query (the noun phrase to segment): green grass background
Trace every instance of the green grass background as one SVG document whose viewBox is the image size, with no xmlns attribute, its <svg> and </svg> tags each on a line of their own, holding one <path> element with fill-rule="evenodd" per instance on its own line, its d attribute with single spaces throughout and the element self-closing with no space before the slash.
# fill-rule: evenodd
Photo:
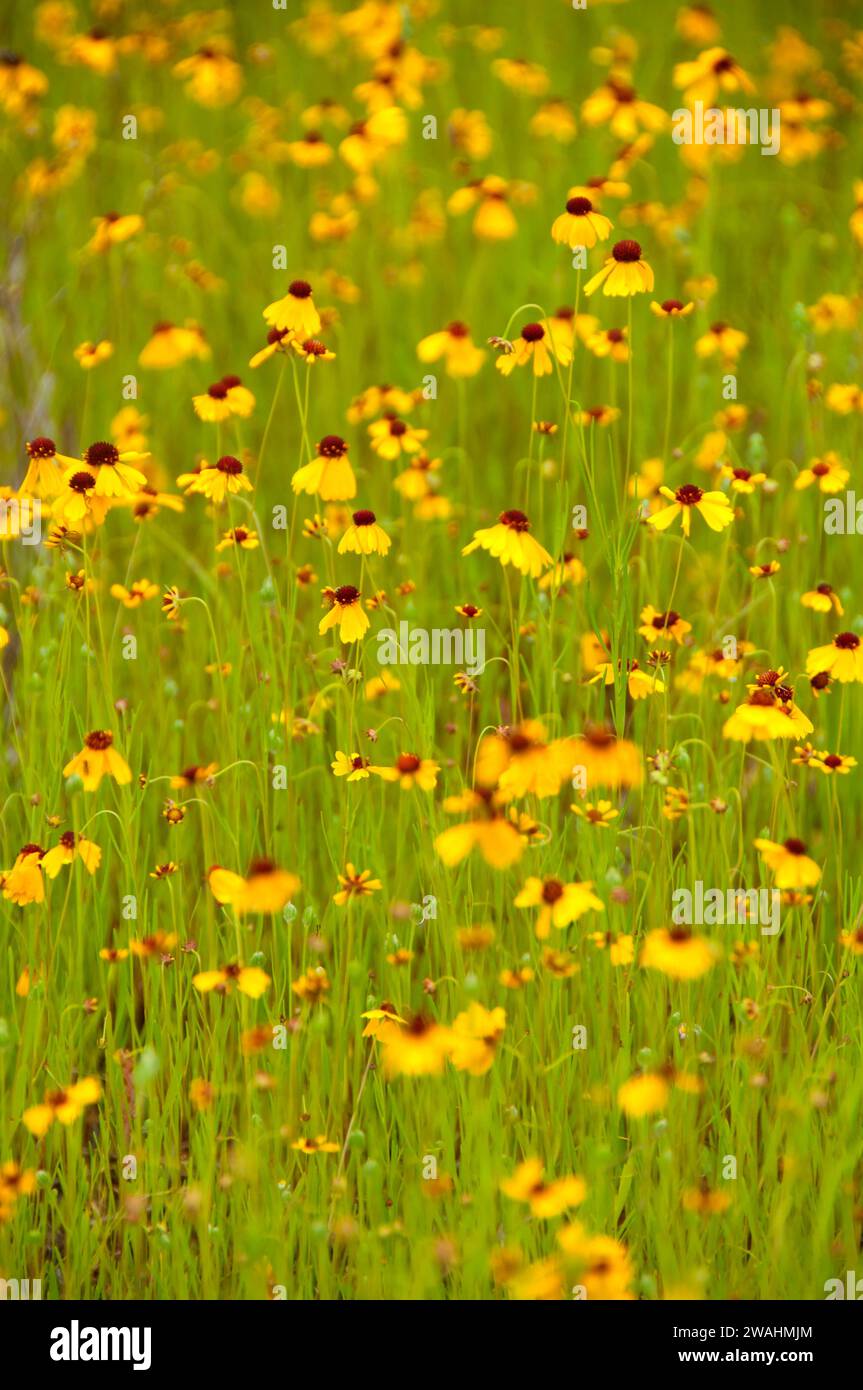
<svg viewBox="0 0 863 1390">
<path fill-rule="evenodd" d="M 339 160 L 321 174 L 272 164 L 256 146 L 250 95 L 278 110 L 285 139 L 297 135 L 299 111 L 327 95 L 361 114 L 351 90 L 369 71 L 344 45 L 323 59 L 303 51 L 283 14 L 262 3 L 226 6 L 239 55 L 255 42 L 272 45 L 272 64 L 246 67 L 245 97 L 225 110 L 202 111 L 165 66 L 124 59 L 111 79 L 59 64 L 34 38 L 26 7 L 6 8 L 4 42 L 50 75 L 41 134 L 3 127 L 4 280 L 2 482 L 23 477 L 26 438 L 50 433 L 67 454 L 107 435 L 125 373 L 136 373 L 153 455 L 169 480 L 215 450 L 215 428 L 195 419 L 190 397 L 224 373 L 239 373 L 259 397 L 256 412 L 219 450 L 258 452 L 279 379 L 279 358 L 252 374 L 245 364 L 264 339 L 261 309 L 301 273 L 328 306 L 323 271 L 348 275 L 362 290 L 329 337 L 338 361 L 311 374 L 308 441 L 339 432 L 349 439 L 360 491 L 396 544 L 372 570 L 399 617 L 428 628 L 456 625 L 455 604 L 471 600 L 486 609 L 489 665 L 471 710 L 444 667 L 400 668 L 401 694 L 372 707 L 329 667 L 341 649 L 316 633 L 331 560 L 319 541 L 286 542 L 267 522 L 308 454 L 289 366 L 282 380 L 253 501 L 265 550 L 232 556 L 230 577 L 214 574 L 213 535 L 249 517 L 238 503 L 214 525 L 198 498 L 142 527 L 113 512 L 86 557 L 99 591 L 89 606 L 63 584 L 82 557 L 7 546 L 1 603 L 15 643 L 6 654 L 1 803 L 4 866 L 26 841 L 53 842 L 46 815 L 93 835 L 105 860 L 92 881 L 77 864 L 49 886 L 46 906 L 0 912 L 0 1156 L 39 1170 L 39 1186 L 0 1231 L 0 1274 L 42 1279 L 46 1297 L 260 1298 L 274 1282 L 295 1299 L 495 1298 L 488 1256 L 501 1239 L 537 1259 L 554 1250 L 554 1228 L 500 1195 L 499 1184 L 523 1155 L 541 1155 L 551 1176 L 582 1173 L 590 1191 L 577 1219 L 627 1243 L 643 1298 L 685 1287 L 709 1298 L 822 1298 L 824 1281 L 860 1262 L 860 976 L 836 939 L 859 912 L 860 772 L 835 780 L 792 766 L 787 748 L 752 761 L 719 733 L 727 713 L 708 682 L 701 698 L 674 691 L 631 708 L 581 681 L 579 638 L 601 621 L 622 657 L 646 654 L 634 630 L 642 604 L 668 602 L 680 535 L 649 536 L 621 506 L 628 370 L 578 353 L 572 394 L 580 405 L 618 402 L 624 415 L 612 431 L 572 432 L 567 467 L 542 477 L 527 372 L 503 381 L 490 362 L 462 389 L 439 372 L 439 395 L 411 417 L 430 430 L 455 524 L 417 522 L 345 407 L 374 382 L 419 386 L 418 339 L 460 317 L 480 342 L 502 332 L 518 305 L 572 303 L 575 274 L 548 232 L 571 184 L 605 171 L 621 143 L 602 128 L 563 146 L 528 135 L 536 100 L 509 92 L 465 38 L 444 49 L 439 26 L 486 23 L 485 7 L 455 0 L 413 26 L 417 46 L 450 66 L 409 116 L 410 140 L 377 172 L 381 190 L 349 240 L 320 246 L 306 232 L 318 187 L 341 191 L 351 178 Z M 776 495 L 748 498 L 726 541 L 698 524 L 683 554 L 676 604 L 706 647 L 732 632 L 758 648 L 748 669 L 784 664 L 824 746 L 860 756 L 859 690 L 852 685 L 815 705 L 803 675 L 807 650 L 832 636 L 830 622 L 800 608 L 800 593 L 829 578 L 859 632 L 860 538 L 823 536 L 820 493 L 791 490 L 798 467 L 828 447 L 859 464 L 860 415 L 842 419 L 806 402 L 806 356 L 824 353 L 823 381 L 859 381 L 860 331 L 814 338 L 800 309 L 826 292 L 859 293 L 860 252 L 848 230 L 859 145 L 859 81 L 842 69 L 828 6 L 723 5 L 723 42 L 760 81 L 780 17 L 802 31 L 855 102 L 830 122 L 844 138 L 816 161 L 791 168 L 755 152 L 710 170 L 703 213 L 663 245 L 647 226 L 633 227 L 656 274 L 656 298 L 680 296 L 688 274 L 713 272 L 720 286 L 710 306 L 678 326 L 667 479 L 675 486 L 698 476 L 691 459 L 722 402 L 719 367 L 695 361 L 693 341 L 718 316 L 750 334 L 736 375 L 751 423 L 732 443 L 780 484 Z M 523 707 L 559 735 L 609 712 L 646 753 L 669 747 L 692 802 L 728 801 L 724 817 L 702 809 L 673 824 L 662 818 L 663 786 L 647 780 L 610 831 L 593 831 L 569 813 L 570 795 L 527 806 L 550 828 L 549 842 L 503 874 L 476 859 L 447 872 L 432 845 L 449 820 L 439 803 L 466 784 L 480 731 L 510 719 L 516 678 Z M 583 939 L 595 926 L 637 934 L 668 923 L 674 887 L 766 883 L 751 842 L 795 833 L 825 869 L 814 905 L 790 911 L 750 965 L 721 964 L 690 986 L 610 962 Z M 672 111 L 672 64 L 692 54 L 671 29 L 676 5 L 589 5 L 586 14 L 550 3 L 494 6 L 505 54 L 539 61 L 575 111 L 604 76 L 589 52 L 617 24 L 638 36 L 638 91 Z M 449 1021 L 473 999 L 507 1008 L 507 1031 L 490 1073 L 387 1081 L 370 1060 L 359 1014 L 383 998 Z M 498 246 L 475 242 L 468 217 L 447 219 L 441 239 L 412 248 L 402 234 L 420 192 L 460 186 L 445 135 L 446 115 L 459 105 L 486 112 L 495 146 L 476 171 L 536 183 L 536 203 L 517 210 L 518 237 Z M 528 580 L 512 587 L 518 618 L 537 625 L 512 662 L 506 573 L 482 551 L 462 561 L 459 548 L 530 491 L 535 534 L 556 554 L 568 547 L 571 505 L 589 502 L 588 581 L 550 607 Z M 594 880 L 607 910 L 566 933 L 581 972 L 562 982 L 541 971 L 530 917 L 511 903 L 527 873 Z M 667 335 L 641 295 L 632 306 L 632 463 L 663 452 Z M 209 895 L 204 872 L 215 861 L 238 870 L 264 851 L 303 880 L 295 917 L 234 922 Z M 67 101 L 97 112 L 99 140 L 82 177 L 51 200 L 31 201 L 19 183 L 26 162 L 50 151 L 50 112 Z M 443 764 L 434 795 L 334 780 L 328 766 L 337 748 L 387 760 L 410 748 Z M 91 727 L 113 727 L 121 752 L 150 783 L 88 795 L 64 784 L 62 769 Z M 703 1076 L 701 1096 L 674 1095 L 661 1121 L 625 1121 L 612 1098 L 635 1069 L 668 1062 Z M 19 1122 L 46 1087 L 95 1072 L 105 1097 L 86 1119 L 35 1142 Z M 136 358 L 157 319 L 203 323 L 214 359 L 163 373 L 141 371 Z M 262 1002 L 195 994 L 191 975 L 236 956 L 260 957 L 274 984 Z M 633 200 L 679 204 L 689 176 L 666 135 L 632 174 Z M 106 590 L 144 575 L 205 601 L 183 607 L 188 630 L 176 634 L 153 602 L 126 614 Z M 197 946 L 170 965 L 100 962 L 98 950 L 162 928 Z M 169 774 L 212 759 L 223 769 L 213 788 L 196 791 L 177 830 L 160 818 Z M 112 209 L 144 215 L 145 235 L 101 259 L 83 256 L 93 217 Z M 325 688 L 332 701 L 318 737 L 294 743 L 271 718 Z M 254 221 L 237 204 L 243 170 L 265 171 L 282 195 L 277 217 Z M 383 879 L 383 891 L 346 911 L 331 903 L 346 858 Z M 287 1050 L 243 1058 L 242 1028 L 297 1014 Z M 734 1192 L 728 1213 L 705 1219 L 681 1211 L 681 1194 L 701 1180 Z M 323 1005 L 298 1007 L 290 982 L 320 961 L 333 981 Z M 284 1129 L 348 1140 L 345 1158 L 296 1154 Z M 103 337 L 116 344 L 112 360 L 85 376 L 71 356 L 79 341 Z M 468 958 L 457 946 L 456 928 L 485 921 L 497 928 L 493 948 Z M 148 105 L 164 112 L 160 131 L 123 142 L 121 118 Z M 392 918 L 388 906 L 437 897 L 437 919 L 419 926 Z M 563 423 L 562 396 L 554 376 L 539 382 L 536 416 Z M 203 295 L 179 269 L 192 256 L 225 281 L 224 291 Z M 455 1181 L 451 1195 L 429 1197 L 421 1173 L 429 1153 Z M 498 971 L 528 961 L 538 974 L 522 992 L 503 990 Z M 176 152 L 184 140 L 216 153 L 212 172 L 198 174 Z M 747 565 L 776 556 L 779 538 L 789 541 L 776 579 L 755 583 Z M 198 1115 L 187 1097 L 194 1076 L 216 1086 L 214 1110 Z M 376 672 L 376 615 L 358 663 L 367 679 Z M 605 327 L 626 323 L 620 302 L 592 300 Z M 24 1000 L 14 990 L 25 963 L 45 974 Z M 218 658 L 233 666 L 222 693 L 203 667 Z M 298 593 L 292 571 L 309 561 L 321 582 Z M 386 963 L 395 940 L 416 952 L 408 969 Z M 338 582 L 357 582 L 358 560 L 336 557 Z M 133 1114 L 116 1051 L 132 1054 Z M 394 715 L 374 749 L 355 734 Z M 164 883 L 147 875 L 170 857 L 183 871 Z M 863 29 L 863 8 L 844 4 L 832 14 Z M 422 114 L 438 116 L 439 140 L 422 140 Z M 287 246 L 288 273 L 272 271 L 272 245 Z M 737 1156 L 737 1182 L 721 1183 L 722 1157 Z M 272 764 L 288 767 L 288 790 L 272 790 Z M 122 659 L 124 631 L 136 634 L 138 660 Z M 574 1025 L 587 1025 L 587 1050 L 571 1050 Z M 120 1176 L 125 1154 L 139 1159 L 135 1182 Z M 137 897 L 137 921 L 122 919 L 124 896 Z M 726 953 L 742 931 L 716 930 Z M 559 463 L 559 433 L 544 450 Z"/>
</svg>

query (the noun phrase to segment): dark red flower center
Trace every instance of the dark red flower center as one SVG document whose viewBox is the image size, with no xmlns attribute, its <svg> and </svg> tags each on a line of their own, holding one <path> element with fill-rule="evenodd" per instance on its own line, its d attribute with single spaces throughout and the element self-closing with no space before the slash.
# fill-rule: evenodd
<svg viewBox="0 0 863 1390">
<path fill-rule="evenodd" d="M 641 259 L 642 249 L 639 243 L 633 240 L 624 240 L 615 244 L 612 253 L 614 260 L 620 263 L 632 263 L 637 262 Z"/>
<path fill-rule="evenodd" d="M 311 285 L 308 282 L 300 280 L 296 280 L 289 285 L 289 294 L 296 299 L 306 299 L 310 297 L 312 293 Z"/>
<path fill-rule="evenodd" d="M 333 435 L 328 435 L 321 440 L 318 446 L 318 452 L 320 456 L 327 458 L 338 458 L 343 456 L 347 451 L 347 445 L 343 438 Z"/>
<path fill-rule="evenodd" d="M 589 198 L 581 196 L 577 196 L 569 199 L 566 204 L 566 211 L 571 215 L 577 217 L 585 216 L 593 210 L 593 204 Z"/>
<path fill-rule="evenodd" d="M 113 736 L 111 732 L 97 730 L 87 734 L 84 741 L 86 747 L 92 751 L 104 751 L 113 744 Z"/>
<path fill-rule="evenodd" d="M 27 443 L 27 450 L 30 458 L 34 458 L 43 459 L 52 458 L 56 452 L 56 447 L 54 441 L 47 437 L 38 437 Z"/>
<path fill-rule="evenodd" d="M 542 894 L 543 901 L 547 904 L 553 904 L 559 900 L 564 895 L 564 888 L 560 881 L 555 879 L 548 879 L 543 883 Z"/>
<path fill-rule="evenodd" d="M 695 506 L 700 502 L 703 496 L 703 490 L 696 485 L 692 484 L 686 484 L 676 490 L 675 497 L 676 501 L 684 506 Z"/>
<path fill-rule="evenodd" d="M 518 532 L 525 532 L 529 530 L 530 524 L 528 519 L 524 513 L 515 509 L 511 509 L 502 513 L 499 518 L 499 523 L 504 525 Z"/>
<path fill-rule="evenodd" d="M 85 461 L 92 466 L 115 466 L 119 460 L 119 451 L 113 443 L 101 441 L 90 445 L 85 454 Z"/>
<path fill-rule="evenodd" d="M 240 460 L 233 456 L 223 456 L 218 459 L 216 466 L 218 470 L 226 474 L 233 476 L 237 475 L 243 472 L 243 466 Z"/>
<path fill-rule="evenodd" d="M 616 741 L 616 736 L 613 731 L 608 729 L 601 725 L 588 725 L 585 730 L 583 737 L 591 746 L 597 749 L 606 749 L 612 746 Z"/>
</svg>

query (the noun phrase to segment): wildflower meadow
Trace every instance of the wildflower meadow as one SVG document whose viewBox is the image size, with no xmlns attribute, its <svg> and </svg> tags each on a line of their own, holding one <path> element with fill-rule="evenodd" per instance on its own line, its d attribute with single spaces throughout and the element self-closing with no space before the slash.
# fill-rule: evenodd
<svg viewBox="0 0 863 1390">
<path fill-rule="evenodd" d="M 45 1300 L 813 1301 L 863 1296 L 862 1038 L 863 332 L 863 4 L 423 0 L 43 0 L 1 7 L 0 539 L 0 1284 Z"/>
</svg>

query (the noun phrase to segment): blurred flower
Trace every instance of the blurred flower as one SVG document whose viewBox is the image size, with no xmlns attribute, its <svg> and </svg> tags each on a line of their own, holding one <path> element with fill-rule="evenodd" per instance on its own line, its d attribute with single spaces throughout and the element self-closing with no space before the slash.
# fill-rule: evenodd
<svg viewBox="0 0 863 1390">
<path fill-rule="evenodd" d="M 209 887 L 217 902 L 231 906 L 238 915 L 251 914 L 272 914 L 280 911 L 299 889 L 300 881 L 295 875 L 280 869 L 268 859 L 259 859 L 252 862 L 245 877 L 218 866 L 211 868 L 208 875 Z"/>
<path fill-rule="evenodd" d="M 532 1158 L 520 1163 L 511 1177 L 501 1181 L 501 1191 L 511 1199 L 529 1205 L 531 1213 L 536 1219 L 549 1219 L 563 1214 L 567 1210 L 582 1204 L 587 1194 L 587 1185 L 582 1177 L 568 1177 L 548 1182 L 543 1181 L 544 1164 L 537 1158 Z"/>
<path fill-rule="evenodd" d="M 243 994 L 252 999 L 258 999 L 265 993 L 271 983 L 270 977 L 258 967 L 245 967 L 239 964 L 231 964 L 218 969 L 201 972 L 193 976 L 192 983 L 195 989 L 202 993 L 206 993 L 216 990 L 220 993 L 230 994 L 235 986 Z"/>
<path fill-rule="evenodd" d="M 679 980 L 690 980 L 697 979 L 711 969 L 718 957 L 718 950 L 712 943 L 691 933 L 687 928 L 675 927 L 670 929 L 660 928 L 647 933 L 638 962 L 642 968 L 654 969 L 671 978 Z"/>
<path fill-rule="evenodd" d="M 514 907 L 539 907 L 535 928 L 536 937 L 541 940 L 548 937 L 552 925 L 559 929 L 564 929 L 589 911 L 604 911 L 604 904 L 593 892 L 593 881 L 564 883 L 555 878 L 529 877 L 514 900 Z"/>
<path fill-rule="evenodd" d="M 78 1119 L 86 1107 L 98 1102 L 102 1093 L 99 1081 L 94 1077 L 86 1077 L 78 1082 L 70 1084 L 63 1089 L 46 1092 L 43 1104 L 27 1108 L 22 1117 L 22 1121 L 31 1134 L 38 1138 L 45 1136 L 55 1119 L 66 1127 Z"/>
</svg>

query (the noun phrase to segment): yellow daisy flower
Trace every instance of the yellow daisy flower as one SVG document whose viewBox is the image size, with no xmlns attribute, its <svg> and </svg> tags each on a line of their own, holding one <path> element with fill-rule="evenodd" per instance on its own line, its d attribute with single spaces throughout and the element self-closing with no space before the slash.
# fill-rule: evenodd
<svg viewBox="0 0 863 1390">
<path fill-rule="evenodd" d="M 524 512 L 513 509 L 501 513 L 497 524 L 489 528 L 482 528 L 474 533 L 474 538 L 462 551 L 462 555 L 468 555 L 480 547 L 501 561 L 502 565 L 512 564 L 522 574 L 537 578 L 545 568 L 553 563 L 552 556 L 529 533 L 530 523 Z"/>
<path fill-rule="evenodd" d="M 272 328 L 289 331 L 302 339 L 312 338 L 320 331 L 321 323 L 319 314 L 314 304 L 311 285 L 303 280 L 295 280 L 290 284 L 286 295 L 268 305 L 263 312 L 267 322 Z"/>
<path fill-rule="evenodd" d="M 642 259 L 642 250 L 640 244 L 633 240 L 624 240 L 615 244 L 603 268 L 585 286 L 585 295 L 589 297 L 601 286 L 605 296 L 627 297 L 642 292 L 651 292 L 654 286 L 654 274 L 648 263 Z"/>
<path fill-rule="evenodd" d="M 647 524 L 653 526 L 658 530 L 663 530 L 672 524 L 677 517 L 681 516 L 684 535 L 689 538 L 692 509 L 697 510 L 711 530 L 720 532 L 734 521 L 734 512 L 725 494 L 719 491 L 704 491 L 695 484 L 686 484 L 674 491 L 663 485 L 658 491 L 670 501 L 670 505 L 659 510 L 647 518 Z"/>
<path fill-rule="evenodd" d="M 96 791 L 103 777 L 108 776 L 114 779 L 118 785 L 125 785 L 131 782 L 132 774 L 129 766 L 113 746 L 113 733 L 98 730 L 87 734 L 84 741 L 84 747 L 63 769 L 63 777 L 80 775 L 85 791 Z"/>
<path fill-rule="evenodd" d="M 349 644 L 359 641 L 370 626 L 370 621 L 363 608 L 360 591 L 354 585 L 343 585 L 335 590 L 325 590 L 325 597 L 331 604 L 330 610 L 320 622 L 318 630 L 321 636 L 334 627 L 338 627 L 340 641 Z"/>
<path fill-rule="evenodd" d="M 607 217 L 595 210 L 592 200 L 588 197 L 578 195 L 574 196 L 570 195 L 566 204 L 565 211 L 554 220 L 551 230 L 552 239 L 557 243 L 565 245 L 574 250 L 579 247 L 593 248 L 599 241 L 608 240 L 613 225 Z"/>
<path fill-rule="evenodd" d="M 379 554 L 385 557 L 391 546 L 391 540 L 377 522 L 375 512 L 364 509 L 352 513 L 352 523 L 339 541 L 338 554 L 353 553 L 364 555 Z"/>
<path fill-rule="evenodd" d="M 311 461 L 294 472 L 291 483 L 294 492 L 317 496 L 326 501 L 340 501 L 352 499 L 356 494 L 356 481 L 348 456 L 348 446 L 344 439 L 335 435 L 326 435 L 318 442 L 316 457 Z"/>
<path fill-rule="evenodd" d="M 782 889 L 797 889 L 815 886 L 821 878 L 821 868 L 806 853 L 806 844 L 797 838 L 790 838 L 781 843 L 759 838 L 754 841 L 754 846 L 760 853 L 765 864 L 773 873 L 776 887 Z"/>
<path fill-rule="evenodd" d="M 860 638 L 854 632 L 843 632 L 834 637 L 830 644 L 812 649 L 807 655 L 806 674 L 811 677 L 822 672 L 843 684 L 854 682 L 863 683 L 863 649 Z"/>
<path fill-rule="evenodd" d="M 691 980 L 699 978 L 710 970 L 718 958 L 718 949 L 710 942 L 691 933 L 686 927 L 657 928 L 646 935 L 638 963 L 643 968 L 654 969 L 675 980 Z"/>
<path fill-rule="evenodd" d="M 589 911 L 604 911 L 604 904 L 593 892 L 593 881 L 563 883 L 557 878 L 542 879 L 532 876 L 527 879 L 513 902 L 516 907 L 539 907 L 535 928 L 536 937 L 541 940 L 549 936 L 552 925 L 559 929 L 564 929 Z"/>
</svg>

